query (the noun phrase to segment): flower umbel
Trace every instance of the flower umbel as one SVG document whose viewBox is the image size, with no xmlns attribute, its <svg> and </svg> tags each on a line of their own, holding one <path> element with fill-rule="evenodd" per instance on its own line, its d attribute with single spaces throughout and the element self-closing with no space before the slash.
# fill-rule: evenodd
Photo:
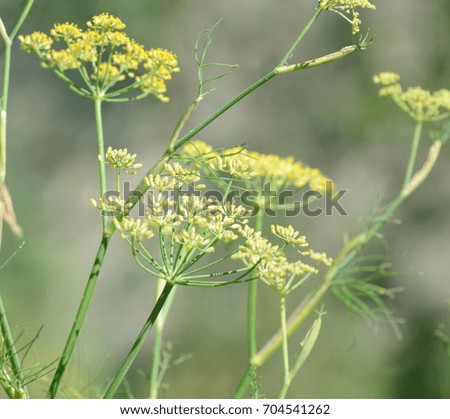
<svg viewBox="0 0 450 419">
<path fill-rule="evenodd" d="M 121 149 L 112 149 L 112 147 L 108 147 L 106 151 L 104 163 L 108 164 L 117 169 L 121 169 L 130 174 L 134 175 L 138 169 L 142 168 L 142 164 L 135 162 L 137 154 L 129 154 L 127 148 Z M 103 160 L 101 156 L 98 156 L 99 160 Z"/>
<path fill-rule="evenodd" d="M 399 83 L 400 77 L 398 74 L 390 72 L 382 72 L 373 77 L 374 83 L 382 85 L 379 91 L 379 95 L 383 97 L 391 97 L 397 105 L 414 119 L 419 122 L 430 122 L 442 120 L 450 116 L 450 90 L 446 89 L 442 89 L 432 92 L 419 87 L 411 87 L 404 91 L 402 87 Z"/>
<path fill-rule="evenodd" d="M 359 17 L 359 12 L 354 9 L 361 8 L 365 8 L 373 10 L 377 8 L 370 1 L 366 0 L 319 0 L 319 7 L 323 10 L 327 10 L 332 11 L 340 15 L 352 25 L 352 33 L 355 34 L 359 32 L 360 28 L 361 21 Z"/>
<path fill-rule="evenodd" d="M 101 97 L 106 101 L 119 101 L 141 99 L 151 94 L 165 102 L 169 101 L 165 94 L 167 90 L 166 81 L 170 80 L 173 73 L 179 71 L 177 57 L 172 53 L 161 48 L 147 50 L 144 46 L 129 38 L 123 30 L 126 26 L 119 18 L 112 16 L 106 12 L 92 18 L 87 24 L 87 29 L 83 30 L 73 23 L 55 24 L 50 32 L 50 36 L 40 32 L 35 32 L 30 35 L 20 36 L 21 48 L 26 52 L 35 52 L 41 60 L 44 67 L 52 69 L 56 74 L 70 85 L 71 89 L 83 96 L 94 98 Z M 71 75 L 65 73 L 69 70 L 76 70 L 84 85 L 80 86 L 78 81 Z"/>
<path fill-rule="evenodd" d="M 294 230 L 292 226 L 284 227 L 277 225 L 271 225 L 272 233 L 283 239 L 284 243 L 281 247 L 272 243 L 267 238 L 263 237 L 261 232 L 257 232 L 247 226 L 239 228 L 240 234 L 246 239 L 245 244 L 240 246 L 238 251 L 231 257 L 242 260 L 245 265 L 255 267 L 257 276 L 260 279 L 283 296 L 293 291 L 312 275 L 318 273 L 317 265 L 322 263 L 328 266 L 331 264 L 331 259 L 327 258 L 325 253 L 319 253 L 309 250 L 300 252 L 303 256 L 307 256 L 315 262 L 311 265 L 300 260 L 293 262 L 289 262 L 285 253 L 284 249 L 289 246 L 304 248 L 308 246 L 305 236 Z"/>
<path fill-rule="evenodd" d="M 334 187 L 332 181 L 318 170 L 305 165 L 291 156 L 283 157 L 272 154 L 265 154 L 247 150 L 243 147 L 237 147 L 220 150 L 215 150 L 207 144 L 197 140 L 186 145 L 181 153 L 184 158 L 190 159 L 205 172 L 220 177 L 222 173 L 228 175 L 233 179 L 244 181 L 244 188 L 259 191 L 264 189 L 265 184 L 269 184 L 272 189 L 279 191 L 290 189 L 299 190 L 308 187 L 313 191 L 323 194 L 333 193 Z"/>
</svg>

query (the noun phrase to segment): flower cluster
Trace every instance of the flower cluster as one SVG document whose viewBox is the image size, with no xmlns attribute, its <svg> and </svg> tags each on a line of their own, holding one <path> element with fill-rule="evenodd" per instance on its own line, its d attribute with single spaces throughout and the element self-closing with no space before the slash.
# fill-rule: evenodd
<svg viewBox="0 0 450 419">
<path fill-rule="evenodd" d="M 450 90 L 446 89 L 441 89 L 434 92 L 431 92 L 420 87 L 411 87 L 404 91 L 399 83 L 400 77 L 398 74 L 390 72 L 383 72 L 374 76 L 373 81 L 382 86 L 378 94 L 383 97 L 390 97 L 396 102 L 398 106 L 410 115 L 415 120 L 421 122 L 435 121 L 444 119 L 450 116 Z"/>
<path fill-rule="evenodd" d="M 249 212 L 245 207 L 200 196 L 196 183 L 200 180 L 200 173 L 176 162 L 170 164 L 166 164 L 162 173 L 146 177 L 146 182 L 149 188 L 146 212 L 143 219 L 123 218 L 120 222 L 116 217 L 114 220 L 115 226 L 133 249 L 133 253 L 140 263 L 146 262 L 155 270 L 154 274 L 165 279 L 178 283 L 192 283 L 193 278 L 189 268 L 202 257 L 215 251 L 215 246 L 220 243 L 229 243 L 239 238 L 237 232 L 240 226 L 245 225 L 248 221 Z M 161 259 L 151 256 L 141 243 L 143 239 L 152 237 L 158 235 Z M 183 186 L 194 192 L 186 192 L 182 190 Z"/>
<path fill-rule="evenodd" d="M 354 9 L 361 8 L 365 8 L 374 10 L 377 8 L 370 1 L 366 0 L 319 0 L 319 7 L 323 10 L 329 10 L 339 14 L 345 19 L 352 25 L 352 33 L 355 34 L 359 32 L 360 28 L 361 21 L 359 17 L 359 12 Z"/>
<path fill-rule="evenodd" d="M 90 202 L 93 207 L 101 211 L 103 215 L 114 216 L 123 216 L 127 215 L 130 210 L 134 205 L 117 195 L 113 194 L 114 195 L 108 195 L 98 199 L 98 201 L 92 198 Z"/>
<path fill-rule="evenodd" d="M 43 66 L 52 69 L 78 93 L 88 97 L 100 96 L 113 102 L 118 96 L 125 95 L 136 89 L 140 89 L 141 93 L 133 97 L 141 98 L 151 94 L 165 102 L 169 101 L 165 94 L 167 90 L 166 81 L 170 80 L 173 73 L 179 71 L 178 61 L 174 54 L 164 49 L 152 49 L 148 50 L 142 45 L 130 38 L 122 31 L 126 26 L 119 18 L 112 16 L 107 13 L 102 13 L 88 21 L 86 31 L 71 23 L 55 24 L 49 35 L 39 32 L 20 37 L 21 47 L 25 52 L 35 52 L 41 60 Z M 77 70 L 86 87 L 79 87 L 65 75 L 67 70 Z M 58 42 L 63 46 L 57 49 L 53 46 Z M 123 83 L 113 91 L 110 90 L 120 82 Z"/>
<path fill-rule="evenodd" d="M 272 224 L 271 229 L 272 233 L 284 241 L 281 247 L 272 243 L 260 233 L 247 226 L 240 227 L 240 233 L 245 239 L 245 243 L 239 247 L 238 251 L 232 255 L 233 259 L 240 259 L 248 267 L 255 270 L 258 278 L 274 289 L 281 295 L 285 295 L 294 290 L 306 280 L 310 275 L 318 273 L 317 265 L 320 263 L 330 266 L 333 261 L 323 253 L 319 253 L 312 250 L 303 250 L 310 245 L 306 242 L 306 237 L 294 230 L 292 226 L 286 227 Z M 297 249 L 302 256 L 306 256 L 313 260 L 314 264 L 309 264 L 299 260 L 293 262 L 289 262 L 284 250 L 289 245 Z"/>
<path fill-rule="evenodd" d="M 200 195 L 198 185 L 202 178 L 200 171 L 191 168 L 189 160 L 185 163 L 173 162 L 165 165 L 161 173 L 147 176 L 145 180 L 149 190 L 146 199 L 147 205 L 145 215 L 142 219 L 126 218 L 114 218 L 115 227 L 130 246 L 134 257 L 141 267 L 156 276 L 178 284 L 200 286 L 215 286 L 255 279 L 260 279 L 283 295 L 293 290 L 310 275 L 317 273 L 317 264 L 322 263 L 328 265 L 332 262 L 325 254 L 307 250 L 308 244 L 305 236 L 301 235 L 291 226 L 272 226 L 272 233 L 284 242 L 281 246 L 272 243 L 248 225 L 250 213 L 249 209 L 236 203 Z M 227 272 L 199 273 L 228 261 L 241 261 L 244 265 Z M 212 262 L 201 264 L 200 260 L 205 256 L 214 253 L 220 243 L 226 244 L 230 253 L 224 257 L 219 256 Z M 284 251 L 288 245 L 296 249 L 302 257 L 308 257 L 313 263 L 308 264 L 301 261 L 289 262 Z M 146 246 L 144 240 L 159 236 L 159 250 L 156 257 Z M 217 278 L 229 276 L 233 279 L 218 282 Z M 203 151 L 209 150 L 204 146 Z"/>
<path fill-rule="evenodd" d="M 134 175 L 138 169 L 142 168 L 142 164 L 135 162 L 137 154 L 129 154 L 127 148 L 121 149 L 112 149 L 112 147 L 108 147 L 106 151 L 104 160 L 100 155 L 98 156 L 99 160 L 104 162 L 119 170 L 123 170 L 129 174 Z"/>
<path fill-rule="evenodd" d="M 277 155 L 248 151 L 241 147 L 236 147 L 217 151 L 205 143 L 197 140 L 186 145 L 180 154 L 186 158 L 191 158 L 200 165 L 216 172 L 223 172 L 235 178 L 247 180 L 246 187 L 261 190 L 265 183 L 270 183 L 271 187 L 278 191 L 290 188 L 298 190 L 308 186 L 312 190 L 325 194 L 333 192 L 333 185 L 330 179 L 324 175 L 317 169 L 305 165 L 291 156 L 281 157 Z"/>
</svg>

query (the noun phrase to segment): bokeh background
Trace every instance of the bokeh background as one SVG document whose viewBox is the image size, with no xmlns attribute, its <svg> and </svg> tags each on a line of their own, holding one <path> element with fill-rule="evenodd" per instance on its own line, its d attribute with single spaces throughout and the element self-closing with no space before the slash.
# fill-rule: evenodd
<svg viewBox="0 0 450 419">
<path fill-rule="evenodd" d="M 450 1 L 393 0 L 375 2 L 379 10 L 363 13 L 363 30 L 370 28 L 375 40 L 373 47 L 335 63 L 309 71 L 278 77 L 233 108 L 198 136 L 217 147 L 246 143 L 250 149 L 293 156 L 322 170 L 341 188 L 350 190 L 342 201 L 349 215 L 311 218 L 300 216 L 288 221 L 306 233 L 313 245 L 335 256 L 346 234 L 355 234 L 378 198 L 385 202 L 399 190 L 414 124 L 391 103 L 380 99 L 371 80 L 373 74 L 387 69 L 401 73 L 403 86 L 418 85 L 431 89 L 449 86 Z M 41 68 L 36 56 L 23 54 L 15 44 L 10 95 L 7 181 L 25 237 L 25 246 L 0 274 L 0 286 L 15 332 L 25 344 L 43 324 L 43 330 L 30 355 L 29 362 L 49 363 L 60 355 L 99 243 L 100 215 L 89 205 L 89 198 L 98 196 L 93 104 L 75 95 L 50 72 Z M 330 294 L 324 301 L 327 314 L 316 348 L 293 385 L 289 397 L 344 398 L 447 398 L 450 394 L 450 362 L 433 332 L 440 322 L 449 322 L 450 190 L 449 171 L 450 149 L 445 147 L 432 175 L 397 214 L 402 224 L 391 224 L 383 230 L 396 269 L 414 273 L 391 282 L 405 289 L 391 304 L 402 320 L 403 340 L 398 340 L 388 325 L 373 325 L 351 313 Z M 118 15 L 127 23 L 129 35 L 149 47 L 163 47 L 177 52 L 182 70 L 169 85 L 170 104 L 163 104 L 150 98 L 142 102 L 105 106 L 105 143 L 138 152 L 146 167 L 159 157 L 181 112 L 194 97 L 197 88 L 193 48 L 197 34 L 223 17 L 210 50 L 210 60 L 240 64 L 240 68 L 216 85 L 217 91 L 206 98 L 192 121 L 192 127 L 274 66 L 313 11 L 317 1 L 283 0 L 210 1 L 143 0 L 73 1 L 37 0 L 21 33 L 39 30 L 48 32 L 54 22 L 71 21 L 82 25 L 93 15 L 105 10 Z M 244 286 L 214 290 L 180 289 L 164 337 L 173 344 L 174 357 L 187 354 L 190 358 L 168 371 L 162 396 L 172 398 L 218 398 L 231 396 L 244 370 L 246 359 L 245 311 L 246 290 Z M 103 269 L 96 293 L 70 367 L 65 389 L 71 397 L 76 389 L 84 397 L 95 397 L 121 362 L 151 308 L 154 297 L 154 282 L 135 266 L 125 245 L 115 236 Z M 296 60 L 310 59 L 354 43 L 349 26 L 335 14 L 324 13 L 294 55 Z M 258 333 L 260 344 L 278 327 L 278 297 L 261 286 Z M 281 354 L 277 354 L 260 370 L 262 391 L 268 397 L 275 397 L 282 381 Z M 145 375 L 149 368 L 151 339 L 129 375 L 129 385 L 135 397 L 147 397 Z M 1 0 L 0 14 L 7 24 L 15 19 L 19 0 Z M 21 244 L 6 228 L 1 256 L 2 261 Z M 43 397 L 46 382 L 34 386 L 34 397 Z M 304 337 L 305 328 L 292 338 L 292 348 Z M 421 159 L 425 156 L 429 140 L 424 139 Z"/>
</svg>

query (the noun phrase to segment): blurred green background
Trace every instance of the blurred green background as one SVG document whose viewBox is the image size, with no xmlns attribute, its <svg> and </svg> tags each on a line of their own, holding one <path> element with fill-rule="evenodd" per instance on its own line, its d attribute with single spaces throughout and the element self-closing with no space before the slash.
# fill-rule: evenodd
<svg viewBox="0 0 450 419">
<path fill-rule="evenodd" d="M 335 256 L 346 234 L 355 234 L 378 197 L 385 202 L 399 191 L 414 124 L 391 103 L 380 99 L 371 80 L 373 73 L 389 70 L 401 73 L 403 86 L 420 85 L 431 90 L 449 86 L 450 1 L 393 0 L 376 3 L 378 11 L 363 13 L 363 30 L 370 28 L 375 40 L 373 47 L 335 63 L 309 71 L 278 77 L 233 108 L 198 136 L 217 147 L 246 143 L 250 149 L 293 156 L 329 175 L 340 188 L 349 190 L 343 201 L 349 216 L 309 218 L 302 216 L 287 221 L 307 234 L 312 245 Z M 48 363 L 60 356 L 99 243 L 100 216 L 89 204 L 90 197 L 98 197 L 95 132 L 92 103 L 75 95 L 49 71 L 41 69 L 36 56 L 24 54 L 14 45 L 9 114 L 7 180 L 27 244 L 0 274 L 0 287 L 16 335 L 24 331 L 21 342 L 29 341 L 41 325 L 45 326 L 28 362 Z M 415 273 L 391 282 L 406 289 L 392 304 L 401 319 L 404 340 L 398 340 L 388 325 L 373 325 L 350 312 L 330 294 L 324 301 L 327 314 L 316 348 L 289 392 L 291 398 L 392 398 L 447 398 L 450 394 L 450 361 L 433 333 L 439 322 L 448 322 L 450 293 L 449 261 L 450 149 L 445 147 L 432 175 L 397 214 L 402 224 L 390 224 L 384 231 L 395 268 Z M 223 17 L 210 50 L 210 60 L 240 64 L 240 68 L 216 85 L 217 91 L 205 99 L 191 123 L 198 123 L 273 67 L 314 10 L 317 1 L 230 0 L 224 1 L 129 0 L 75 1 L 37 0 L 21 33 L 49 30 L 54 22 L 70 21 L 82 25 L 93 15 L 106 10 L 121 17 L 130 35 L 148 47 L 163 47 L 177 52 L 182 70 L 169 84 L 170 104 L 163 104 L 151 98 L 136 103 L 104 106 L 106 144 L 131 149 L 147 167 L 159 157 L 181 112 L 194 97 L 196 90 L 196 70 L 192 51 L 197 34 Z M 231 397 L 246 365 L 246 286 L 207 290 L 179 289 L 164 337 L 172 343 L 174 356 L 190 354 L 191 358 L 168 371 L 162 396 L 170 398 L 210 398 Z M 152 307 L 155 283 L 134 265 L 128 248 L 115 236 L 65 382 L 86 397 L 94 397 L 121 362 Z M 333 13 L 324 13 L 295 53 L 295 60 L 314 58 L 355 42 L 349 25 Z M 278 326 L 278 301 L 274 292 L 260 288 L 258 342 L 263 343 Z M 260 370 L 263 394 L 275 397 L 282 382 L 281 354 L 277 354 Z M 149 371 L 150 340 L 129 375 L 129 383 L 135 397 L 147 397 L 146 383 L 141 372 Z M 19 0 L 1 0 L 0 15 L 7 25 L 15 19 Z M 6 229 L 0 260 L 4 260 L 21 243 Z M 35 385 L 34 397 L 43 397 L 46 383 Z M 293 349 L 308 329 L 302 329 L 291 340 Z M 429 139 L 424 140 L 420 158 L 425 157 Z"/>
</svg>

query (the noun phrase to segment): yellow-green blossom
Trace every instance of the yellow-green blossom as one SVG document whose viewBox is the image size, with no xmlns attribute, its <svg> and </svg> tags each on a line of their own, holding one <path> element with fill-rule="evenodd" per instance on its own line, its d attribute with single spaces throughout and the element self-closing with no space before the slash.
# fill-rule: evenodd
<svg viewBox="0 0 450 419">
<path fill-rule="evenodd" d="M 286 243 L 296 245 L 302 247 L 307 247 L 308 245 L 307 241 L 305 236 L 303 236 L 290 225 L 286 227 L 278 225 L 272 225 L 271 228 L 272 233 L 285 241 Z"/>
<path fill-rule="evenodd" d="M 127 148 L 121 149 L 112 149 L 112 147 L 108 147 L 105 154 L 105 159 L 103 160 L 101 156 L 98 156 L 99 160 L 105 162 L 103 163 L 109 164 L 113 167 L 117 169 L 121 169 L 125 171 L 130 174 L 134 175 L 138 169 L 142 168 L 142 164 L 138 163 L 134 163 L 137 157 L 137 154 L 132 154 L 128 152 Z"/>
<path fill-rule="evenodd" d="M 325 194 L 333 193 L 334 186 L 331 180 L 317 169 L 309 167 L 298 161 L 293 156 L 283 157 L 272 154 L 265 154 L 246 150 L 241 147 L 230 148 L 219 152 L 204 142 L 196 140 L 186 145 L 181 152 L 182 156 L 193 159 L 199 167 L 203 165 L 217 171 L 226 173 L 235 178 L 249 180 L 245 186 L 249 187 L 251 183 L 254 190 L 261 190 L 267 182 L 276 190 L 284 190 L 290 188 L 299 190 L 307 186 L 312 190 Z"/>
<path fill-rule="evenodd" d="M 172 79 L 172 73 L 180 71 L 176 55 L 166 50 L 158 48 L 148 50 L 142 45 L 128 37 L 126 33 L 122 31 L 126 26 L 119 18 L 103 13 L 92 18 L 87 24 L 87 30 L 83 30 L 73 23 L 54 24 L 49 36 L 41 32 L 37 32 L 20 37 L 22 49 L 26 52 L 33 52 L 37 53 L 44 67 L 52 69 L 57 72 L 64 73 L 69 70 L 78 70 L 86 86 L 79 87 L 77 83 L 71 81 L 70 75 L 59 76 L 69 84 L 72 89 L 83 96 L 100 97 L 107 101 L 139 99 L 151 94 L 165 103 L 170 99 L 165 95 L 167 91 L 166 81 Z"/>
<path fill-rule="evenodd" d="M 101 13 L 101 14 L 93 17 L 91 21 L 87 22 L 87 26 L 93 29 L 104 31 L 112 31 L 123 30 L 126 26 L 119 18 L 112 16 L 107 13 Z"/>
<path fill-rule="evenodd" d="M 164 81 L 164 80 L 156 76 L 151 76 L 147 75 L 143 77 L 137 76 L 136 81 L 140 83 L 140 87 L 143 92 L 154 95 L 157 98 L 163 102 L 167 103 L 169 102 L 169 98 L 163 94 L 168 90 Z"/>
<path fill-rule="evenodd" d="M 148 224 L 144 221 L 130 217 L 131 218 L 123 218 L 120 222 L 114 217 L 114 223 L 116 228 L 120 233 L 122 237 L 127 239 L 130 238 L 138 243 L 145 239 L 150 239 L 154 236 L 154 232 L 150 229 Z"/>
<path fill-rule="evenodd" d="M 241 159 L 234 158 L 233 156 L 229 156 L 221 157 L 219 154 L 218 156 L 208 161 L 208 166 L 214 170 L 228 173 L 232 177 L 243 179 L 250 179 L 254 176 L 253 169 L 252 165 L 242 161 Z"/>
<path fill-rule="evenodd" d="M 126 76 L 115 66 L 107 63 L 101 63 L 96 73 L 91 75 L 91 79 L 97 80 L 105 85 L 115 84 L 116 82 L 125 80 Z"/>
<path fill-rule="evenodd" d="M 56 68 L 61 71 L 71 70 L 77 68 L 79 64 L 77 60 L 71 52 L 67 49 L 63 50 L 55 51 L 57 50 L 51 50 L 45 54 L 47 62 L 43 62 L 43 66 L 48 67 L 52 67 Z"/>
<path fill-rule="evenodd" d="M 155 189 L 158 191 L 170 191 L 174 189 L 176 184 L 174 179 L 173 179 L 168 176 L 152 175 L 148 175 L 150 176 L 146 176 L 144 180 L 146 184 L 150 188 Z"/>
<path fill-rule="evenodd" d="M 391 97 L 401 109 L 408 113 L 414 119 L 420 122 L 424 122 L 441 120 L 447 118 L 450 114 L 450 90 L 446 89 L 441 89 L 434 92 L 418 87 L 411 87 L 405 90 L 401 86 L 398 82 L 401 78 L 398 74 L 390 72 L 382 72 L 374 76 L 374 82 L 383 86 L 379 91 L 379 95 L 383 97 Z"/>
<path fill-rule="evenodd" d="M 201 179 L 200 172 L 188 168 L 184 166 L 177 162 L 165 165 L 165 171 L 177 182 L 180 187 L 186 183 L 193 183 L 197 182 Z"/>
<path fill-rule="evenodd" d="M 82 35 L 82 31 L 78 27 L 77 25 L 70 23 L 65 23 L 63 24 L 55 24 L 53 28 L 50 32 L 50 35 L 57 39 L 62 39 L 68 41 L 74 40 L 78 38 Z"/>
<path fill-rule="evenodd" d="M 390 72 L 382 72 L 378 74 L 373 76 L 373 79 L 374 83 L 379 84 L 386 86 L 388 86 L 396 83 L 400 80 L 400 76 L 398 73 Z"/>
<path fill-rule="evenodd" d="M 188 231 L 182 230 L 175 236 L 174 240 L 179 243 L 183 244 L 188 252 L 193 249 L 200 248 L 205 248 L 210 242 L 210 238 L 206 238 L 203 233 L 198 233 L 195 227 L 193 227 Z"/>
<path fill-rule="evenodd" d="M 360 28 L 361 21 L 359 17 L 359 12 L 354 9 L 361 8 L 365 8 L 373 10 L 377 8 L 370 1 L 366 0 L 319 0 L 319 7 L 323 10 L 327 10 L 332 11 L 340 15 L 352 25 L 352 33 L 355 34 L 359 32 Z"/>
<path fill-rule="evenodd" d="M 326 255 L 309 249 L 306 237 L 298 232 L 290 225 L 286 227 L 278 225 L 271 226 L 272 233 L 282 240 L 281 244 L 274 243 L 248 225 L 250 218 L 249 209 L 234 202 L 203 197 L 196 190 L 196 183 L 202 179 L 197 160 L 192 161 L 184 149 L 185 161 L 174 161 L 166 164 L 160 173 L 145 177 L 148 188 L 146 214 L 138 224 L 133 218 L 128 221 L 114 221 L 117 228 L 133 249 L 133 255 L 140 265 L 149 272 L 168 281 L 185 285 L 210 286 L 208 281 L 221 276 L 235 278 L 220 284 L 234 283 L 258 279 L 262 281 L 282 295 L 291 292 L 312 274 L 318 274 L 318 264 L 330 265 L 331 261 Z M 226 261 L 241 262 L 241 266 L 228 271 L 206 273 L 202 272 L 204 268 L 196 266 L 204 255 L 213 253 L 220 242 L 228 245 L 229 254 L 205 265 L 205 269 Z M 145 247 L 144 239 L 154 236 L 159 236 L 158 244 L 160 248 L 154 257 Z M 217 152 L 205 145 L 193 143 L 189 149 L 194 154 L 201 149 L 217 161 Z M 297 250 L 298 260 L 289 261 L 285 252 L 287 246 Z M 230 149 L 222 152 L 221 156 L 241 155 Z M 112 151 L 108 150 L 107 159 L 116 164 L 110 156 Z M 194 193 L 187 193 L 181 190 L 181 185 L 189 191 Z M 122 154 L 126 157 L 126 149 Z"/>
<path fill-rule="evenodd" d="M 245 243 L 239 247 L 238 251 L 233 254 L 233 259 L 239 259 L 243 261 L 245 265 L 255 267 L 258 278 L 277 291 L 280 295 L 284 295 L 295 289 L 296 285 L 309 276 L 309 275 L 318 273 L 317 264 L 322 263 L 326 264 L 331 263 L 331 259 L 327 258 L 325 253 L 318 253 L 311 250 L 301 252 L 302 256 L 308 256 L 315 262 L 314 266 L 303 261 L 299 260 L 293 262 L 289 262 L 286 255 L 283 250 L 288 245 L 303 247 L 307 247 L 306 237 L 301 235 L 290 226 L 288 227 L 274 225 L 270 227 L 274 234 L 283 239 L 285 243 L 283 247 L 273 244 L 259 232 L 254 231 L 253 229 L 247 226 L 238 228 L 239 233 L 245 238 Z"/>
<path fill-rule="evenodd" d="M 86 62 L 93 63 L 97 62 L 98 58 L 98 52 L 96 46 L 86 41 L 85 39 L 80 38 L 70 43 L 68 48 L 69 52 L 75 56 L 78 60 Z"/>
<path fill-rule="evenodd" d="M 93 207 L 102 211 L 105 215 L 109 215 L 114 217 L 126 215 L 133 206 L 134 205 L 118 196 L 114 195 L 110 195 L 103 198 L 99 198 L 98 201 L 91 199 L 90 202 Z"/>
<path fill-rule="evenodd" d="M 20 35 L 18 38 L 21 43 L 21 49 L 27 53 L 34 52 L 46 51 L 50 49 L 54 41 L 47 35 L 41 32 L 35 32 L 31 34 L 24 36 Z"/>
</svg>

